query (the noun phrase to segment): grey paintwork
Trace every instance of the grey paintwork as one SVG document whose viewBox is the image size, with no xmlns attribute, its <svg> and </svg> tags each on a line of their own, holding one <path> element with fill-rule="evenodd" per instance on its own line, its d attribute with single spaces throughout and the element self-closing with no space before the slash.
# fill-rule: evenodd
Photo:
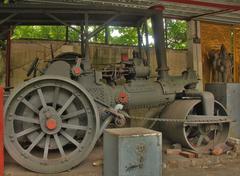
<svg viewBox="0 0 240 176">
<path fill-rule="evenodd" d="M 162 133 L 142 128 L 124 128 L 122 129 L 113 129 L 105 130 L 104 135 L 104 176 L 162 176 Z"/>
</svg>

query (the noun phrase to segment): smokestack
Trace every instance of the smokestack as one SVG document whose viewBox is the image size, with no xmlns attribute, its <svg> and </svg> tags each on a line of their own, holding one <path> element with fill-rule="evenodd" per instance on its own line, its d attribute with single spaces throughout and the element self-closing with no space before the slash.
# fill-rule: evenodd
<svg viewBox="0 0 240 176">
<path fill-rule="evenodd" d="M 163 13 L 164 7 L 160 6 L 155 6 L 150 9 L 153 9 L 155 12 L 151 18 L 153 31 L 155 46 L 157 62 L 158 66 L 157 70 L 158 72 L 158 79 L 166 79 L 168 76 L 168 71 L 169 69 L 167 65 L 166 53 L 165 40 L 164 30 Z"/>
</svg>

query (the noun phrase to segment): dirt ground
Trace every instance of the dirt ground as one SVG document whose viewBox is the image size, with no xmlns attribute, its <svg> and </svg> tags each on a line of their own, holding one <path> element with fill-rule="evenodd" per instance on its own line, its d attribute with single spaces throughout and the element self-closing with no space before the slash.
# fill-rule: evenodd
<svg viewBox="0 0 240 176">
<path fill-rule="evenodd" d="M 223 156 L 216 158 L 206 156 L 202 156 L 201 159 L 195 159 L 193 160 L 177 156 L 173 156 L 169 157 L 164 156 L 163 172 L 163 176 L 240 176 L 240 157 L 233 157 Z M 103 159 L 103 154 L 102 147 L 98 145 L 90 155 L 85 162 L 82 163 L 77 167 L 67 172 L 59 174 L 49 174 L 49 176 L 70 176 L 68 175 L 75 176 L 103 176 L 102 171 L 102 165 L 95 167 L 91 164 L 96 161 Z M 6 154 L 5 159 L 5 176 L 46 176 L 46 174 L 39 174 L 31 172 L 23 168 L 16 163 Z M 212 161 L 218 161 L 213 163 Z M 189 166 L 188 163 L 192 163 Z M 165 165 L 169 162 L 170 164 Z"/>
</svg>

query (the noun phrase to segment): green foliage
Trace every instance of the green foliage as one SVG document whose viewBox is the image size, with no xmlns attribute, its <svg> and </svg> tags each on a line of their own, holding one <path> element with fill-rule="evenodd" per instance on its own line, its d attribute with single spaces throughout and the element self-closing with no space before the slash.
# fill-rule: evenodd
<svg viewBox="0 0 240 176">
<path fill-rule="evenodd" d="M 37 39 L 43 39 L 56 40 L 60 40 L 64 39 L 66 31 L 66 28 L 63 26 L 17 26 L 14 32 L 13 38 L 18 39 L 24 38 Z"/>
<path fill-rule="evenodd" d="M 80 35 L 77 31 L 70 28 L 68 29 L 69 31 L 68 33 L 69 41 L 79 41 L 80 39 Z M 63 36 L 60 36 L 60 40 L 65 40 L 66 38 L 66 27 L 65 30 L 64 34 L 61 35 Z M 80 26 L 74 26 L 74 28 L 76 28 L 79 32 L 80 30 Z"/>
<path fill-rule="evenodd" d="M 186 49 L 187 47 L 187 25 L 186 21 L 176 20 L 166 20 L 166 24 L 167 36 L 166 34 L 167 40 L 166 39 L 167 44 L 167 48 L 176 49 Z"/>
<path fill-rule="evenodd" d="M 33 39 L 61 40 L 65 40 L 66 36 L 66 27 L 62 26 L 17 26 L 14 33 L 13 38 L 18 39 L 28 38 Z M 187 24 L 185 21 L 175 20 L 171 20 L 167 19 L 165 25 L 167 33 L 166 38 L 167 36 L 167 47 L 174 49 L 186 49 L 187 45 Z M 137 45 L 138 41 L 137 32 L 136 28 L 128 27 L 114 27 L 112 26 L 108 28 L 110 33 L 109 38 L 109 44 L 130 45 Z M 90 42 L 101 43 L 105 43 L 105 34 L 104 30 L 98 34 L 90 40 Z M 73 29 L 69 28 L 69 41 L 80 41 L 80 34 Z M 149 19 L 147 24 L 148 24 L 150 43 L 152 45 L 153 34 L 151 26 L 151 22 Z M 89 26 L 89 32 L 93 31 L 99 26 Z M 73 27 L 80 31 L 80 26 L 75 26 Z M 144 40 L 144 35 L 143 38 Z"/>
<path fill-rule="evenodd" d="M 137 45 L 138 41 L 137 35 L 137 31 L 136 29 L 131 27 L 132 28 L 116 27 L 111 27 L 110 29 L 110 33 L 116 35 L 110 35 L 110 42 L 111 44 L 128 45 Z"/>
</svg>

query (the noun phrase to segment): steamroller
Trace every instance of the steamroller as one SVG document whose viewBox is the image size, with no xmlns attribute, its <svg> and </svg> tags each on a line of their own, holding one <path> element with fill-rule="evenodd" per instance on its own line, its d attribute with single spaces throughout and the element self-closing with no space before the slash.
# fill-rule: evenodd
<svg viewBox="0 0 240 176">
<path fill-rule="evenodd" d="M 154 79 L 150 77 L 150 63 L 148 59 L 143 59 L 143 52 L 139 46 L 139 51 L 134 51 L 132 56 L 128 58 L 124 57 L 119 63 L 107 66 L 101 69 L 95 69 L 91 68 L 88 57 L 87 48 L 85 53 L 65 52 L 53 58 L 37 76 L 33 73 L 38 72 L 38 58 L 34 61 L 28 71 L 28 76 L 35 75 L 17 87 L 11 92 L 5 103 L 5 148 L 13 159 L 18 163 L 29 170 L 41 173 L 57 173 L 69 170 L 78 165 L 85 160 L 102 134 L 103 130 L 107 128 L 141 126 L 163 132 L 163 137 L 167 138 L 173 143 L 178 143 L 185 147 L 201 153 L 208 153 L 217 145 L 225 142 L 228 136 L 231 120 L 223 106 L 215 100 L 213 94 L 206 92 L 201 92 L 196 89 L 198 81 L 196 73 L 190 69 L 175 77 L 169 75 L 166 59 L 162 11 L 155 11 L 151 14 L 158 68 L 158 78 Z M 137 115 L 132 112 L 139 109 L 143 109 L 143 115 Z M 142 45 L 140 38 L 138 46 Z"/>
</svg>

